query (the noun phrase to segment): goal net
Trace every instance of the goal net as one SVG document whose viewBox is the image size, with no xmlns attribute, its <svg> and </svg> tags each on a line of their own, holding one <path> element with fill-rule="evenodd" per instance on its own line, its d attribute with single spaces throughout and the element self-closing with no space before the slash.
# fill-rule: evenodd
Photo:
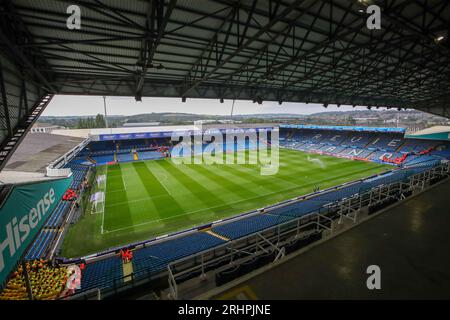
<svg viewBox="0 0 450 320">
<path fill-rule="evenodd" d="M 90 202 L 92 203 L 92 207 L 91 212 L 93 214 L 102 213 L 104 210 L 104 206 L 105 198 L 104 193 L 103 191 L 99 191 L 91 195 Z"/>
</svg>

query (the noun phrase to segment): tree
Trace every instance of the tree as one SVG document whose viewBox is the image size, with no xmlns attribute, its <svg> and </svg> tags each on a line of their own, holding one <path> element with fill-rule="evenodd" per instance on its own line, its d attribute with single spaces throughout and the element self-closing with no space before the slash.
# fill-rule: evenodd
<svg viewBox="0 0 450 320">
<path fill-rule="evenodd" d="M 98 128 L 104 128 L 106 127 L 106 123 L 104 118 L 102 114 L 97 114 L 95 120 L 95 127 Z"/>
<path fill-rule="evenodd" d="M 86 123 L 85 119 L 81 118 L 79 120 L 78 128 L 81 129 L 85 128 L 86 124 Z"/>
<path fill-rule="evenodd" d="M 348 124 L 351 125 L 356 125 L 356 120 L 351 116 L 349 116 L 347 120 Z"/>
<path fill-rule="evenodd" d="M 76 127 L 79 129 L 83 129 L 100 128 L 104 128 L 106 127 L 106 123 L 104 118 L 102 114 L 97 114 L 95 118 L 91 117 L 83 118 L 79 118 Z"/>
</svg>

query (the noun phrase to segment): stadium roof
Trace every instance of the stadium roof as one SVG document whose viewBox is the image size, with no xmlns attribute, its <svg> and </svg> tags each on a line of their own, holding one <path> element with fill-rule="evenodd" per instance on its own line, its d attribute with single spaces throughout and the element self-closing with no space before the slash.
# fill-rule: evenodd
<svg viewBox="0 0 450 320">
<path fill-rule="evenodd" d="M 395 107 L 410 107 L 449 117 L 450 87 L 449 41 L 450 3 L 446 0 L 266 0 L 212 0 L 207 2 L 183 0 L 110 0 L 31 1 L 25 0 L 5 0 L 0 3 L 0 76 L 1 108 L 0 137 L 1 145 L 0 162 L 7 159 L 26 131 L 50 100 L 52 94 L 115 95 L 134 96 L 138 101 L 143 96 L 230 99 L 250 99 L 260 103 L 264 100 Z M 381 30 L 369 30 L 366 25 L 368 4 L 378 4 L 381 8 Z M 70 30 L 66 25 L 69 5 L 78 5 L 81 10 L 81 29 Z"/>
<path fill-rule="evenodd" d="M 450 141 L 450 126 L 436 126 L 434 127 L 433 127 L 418 131 L 407 136 L 407 137 L 411 138 L 426 139 L 441 140 L 446 141 Z"/>
<path fill-rule="evenodd" d="M 42 181 L 56 179 L 53 177 L 46 177 L 46 166 L 79 144 L 84 140 L 77 137 L 64 136 L 47 133 L 32 133 L 27 135 L 21 144 L 7 162 L 4 168 L 0 173 L 0 185 L 5 184 L 15 184 Z"/>
<path fill-rule="evenodd" d="M 66 136 L 50 134 L 51 133 L 29 133 L 7 163 L 3 171 L 39 172 L 44 174 L 46 171 L 46 166 L 82 142 L 84 139 L 77 137 Z"/>
<path fill-rule="evenodd" d="M 195 125 L 178 125 L 174 126 L 154 126 L 132 127 L 105 128 L 83 129 L 69 129 L 53 130 L 52 135 L 60 135 L 68 137 L 86 138 L 91 137 L 97 137 L 101 135 L 135 134 L 142 133 L 180 132 L 199 130 L 200 127 Z M 203 124 L 201 129 L 228 129 L 241 128 L 245 129 L 258 128 L 264 128 L 276 126 L 276 124 L 270 123 L 266 124 L 262 123 L 254 123 L 252 124 Z"/>
<path fill-rule="evenodd" d="M 117 134 L 137 133 L 150 132 L 176 131 L 182 132 L 196 129 L 196 127 L 192 125 L 187 125 L 185 126 L 156 126 L 150 127 L 146 126 L 140 127 L 129 127 L 109 128 L 91 129 L 89 134 L 90 136 L 94 135 Z"/>
<path fill-rule="evenodd" d="M 412 134 L 411 135 L 411 136 L 428 134 L 445 133 L 450 133 L 450 126 L 437 126 L 433 127 L 418 131 Z"/>
</svg>

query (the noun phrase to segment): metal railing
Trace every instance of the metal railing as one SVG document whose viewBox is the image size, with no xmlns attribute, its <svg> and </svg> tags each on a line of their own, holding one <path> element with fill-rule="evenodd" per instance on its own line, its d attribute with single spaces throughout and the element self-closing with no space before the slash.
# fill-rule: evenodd
<svg viewBox="0 0 450 320">
<path fill-rule="evenodd" d="M 50 166 L 46 168 L 46 175 L 49 177 L 69 177 L 72 173 L 71 169 L 69 168 L 61 168 L 59 169 L 55 168 L 51 168 Z"/>
<path fill-rule="evenodd" d="M 52 169 L 59 169 L 63 167 L 68 163 L 93 140 L 89 137 L 88 137 L 79 144 L 71 149 L 48 165 L 47 170 Z"/>
</svg>

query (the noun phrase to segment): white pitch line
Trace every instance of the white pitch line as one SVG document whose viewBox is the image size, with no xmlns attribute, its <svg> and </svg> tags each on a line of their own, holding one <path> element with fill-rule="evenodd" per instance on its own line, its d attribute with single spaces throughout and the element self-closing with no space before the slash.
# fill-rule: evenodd
<svg viewBox="0 0 450 320">
<path fill-rule="evenodd" d="M 216 205 L 218 206 L 214 206 L 191 211 L 181 214 L 165 218 L 153 220 L 127 227 L 111 230 L 104 233 L 111 233 L 129 229 L 145 225 L 163 221 L 177 217 L 183 216 L 203 211 L 220 207 L 224 206 L 222 205 Z M 255 199 L 271 195 L 278 194 L 288 191 L 294 190 L 295 189 L 300 187 L 298 186 L 294 187 L 290 188 L 284 189 L 274 192 L 259 195 L 255 197 L 243 199 L 239 201 L 225 204 L 227 205 L 233 205 Z M 134 202 L 147 200 L 149 198 L 142 198 L 144 199 L 135 200 Z"/>
<path fill-rule="evenodd" d="M 140 226 L 149 224 L 166 220 L 195 213 L 207 210 L 218 208 L 223 206 L 225 205 L 219 205 L 215 206 L 194 210 L 177 215 L 165 218 L 152 220 L 138 224 L 133 224 L 135 225 L 104 232 L 107 233 L 111 233 L 115 232 L 129 229 Z M 227 203 L 226 205 L 233 205 L 255 199 L 275 194 L 277 194 L 295 189 L 296 188 L 287 188 L 289 189 L 284 189 L 279 191 L 263 194 L 253 197 L 244 199 L 234 202 Z M 132 202 L 143 201 L 149 199 L 147 198 L 142 198 L 144 199 L 135 200 Z"/>
<path fill-rule="evenodd" d="M 127 186 L 124 178 L 122 172 L 121 174 L 121 179 L 122 179 L 125 191 L 127 191 Z"/>
<path fill-rule="evenodd" d="M 163 182 L 163 181 L 167 181 L 168 179 L 167 175 L 163 173 L 160 173 L 157 175 L 145 164 L 147 168 L 152 174 L 154 176 L 158 179 L 159 182 L 170 196 L 173 196 L 171 192 L 166 186 Z M 160 179 L 159 175 L 160 175 L 165 179 Z"/>
<path fill-rule="evenodd" d="M 160 183 L 166 191 L 170 196 L 174 196 L 172 194 L 169 190 L 165 185 L 163 181 L 163 180 L 158 181 L 160 182 Z M 168 180 L 167 178 L 166 176 L 166 180 Z"/>
<path fill-rule="evenodd" d="M 101 230 L 101 234 L 105 233 L 104 232 L 104 220 L 105 216 L 106 198 L 107 180 L 108 166 L 106 166 L 105 181 L 104 199 L 103 203 L 104 202 L 102 213 L 102 219 Z"/>
<path fill-rule="evenodd" d="M 195 213 L 220 207 L 224 205 L 219 205 L 191 211 L 181 214 L 165 218 L 152 220 L 131 226 L 126 227 L 112 230 L 113 231 L 107 231 L 104 233 L 112 233 L 133 228 L 170 219 Z M 286 183 L 287 182 L 294 186 L 289 188 L 283 189 L 277 191 L 259 195 L 254 197 L 250 198 L 243 199 L 232 203 L 228 203 L 225 205 L 232 205 L 259 198 L 271 195 L 278 194 L 289 191 L 299 188 L 304 187 L 304 185 L 297 185 L 291 182 L 285 180 L 281 178 L 276 178 Z M 114 205 L 119 205 L 125 203 L 131 203 L 143 201 L 164 196 L 163 194 L 158 196 L 148 197 L 126 202 L 119 203 Z M 240 167 L 244 172 L 248 172 L 250 169 L 244 167 Z M 325 181 L 329 179 L 324 179 L 319 182 Z M 312 185 L 311 183 L 307 185 Z"/>
<path fill-rule="evenodd" d="M 174 218 L 187 215 L 201 211 L 206 210 L 212 209 L 221 206 L 212 206 L 214 207 L 210 207 L 202 209 L 190 211 L 185 213 L 169 217 L 160 219 L 156 219 L 145 222 L 138 224 L 134 224 L 133 226 L 123 227 L 125 228 L 113 229 L 115 230 L 104 232 L 107 233 L 111 233 L 119 231 L 126 230 L 131 228 L 138 227 L 144 225 L 155 223 Z"/>
</svg>

